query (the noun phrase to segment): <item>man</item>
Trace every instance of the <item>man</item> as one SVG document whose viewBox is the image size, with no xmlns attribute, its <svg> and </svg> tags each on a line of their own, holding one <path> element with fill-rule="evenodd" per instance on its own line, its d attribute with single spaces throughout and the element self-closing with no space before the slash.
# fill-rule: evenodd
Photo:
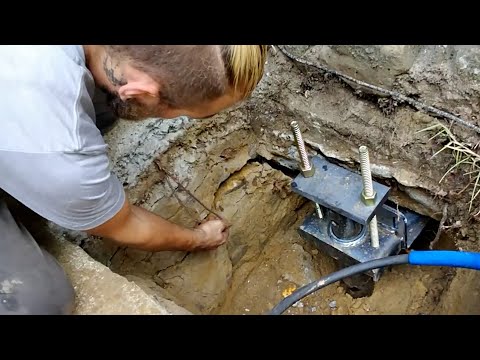
<svg viewBox="0 0 480 360">
<path fill-rule="evenodd" d="M 172 118 L 183 116 L 200 119 L 212 116 L 249 96 L 263 75 L 267 47 L 257 45 L 204 45 L 198 46 L 134 45 L 104 46 L 85 45 L 81 46 L 1 46 L 0 54 L 0 188 L 41 216 L 63 227 L 110 239 L 124 246 L 151 251 L 175 250 L 194 251 L 213 249 L 225 243 L 229 234 L 221 219 L 210 220 L 194 229 L 183 228 L 139 207 L 130 204 L 118 179 L 110 172 L 106 145 L 95 122 L 95 110 L 92 100 L 96 86 L 107 94 L 108 104 L 117 117 L 134 121 L 149 118 Z M 0 201 L 0 314 L 69 314 L 73 310 L 74 298 L 73 289 L 59 264 L 39 246 L 25 228 L 15 221 L 5 203 Z"/>
</svg>

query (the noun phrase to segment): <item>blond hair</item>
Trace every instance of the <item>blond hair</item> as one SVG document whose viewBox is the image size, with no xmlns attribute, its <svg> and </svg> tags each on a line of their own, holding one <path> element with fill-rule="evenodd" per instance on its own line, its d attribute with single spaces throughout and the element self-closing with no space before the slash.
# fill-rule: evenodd
<svg viewBox="0 0 480 360">
<path fill-rule="evenodd" d="M 250 95 L 262 78 L 267 55 L 267 45 L 106 45 L 107 54 L 113 57 L 121 57 L 127 59 L 133 66 L 147 73 L 161 84 L 160 97 L 168 105 L 178 108 L 193 106 L 215 99 L 227 93 L 230 87 L 240 93 L 244 98 Z"/>
<path fill-rule="evenodd" d="M 250 95 L 254 90 L 263 76 L 267 53 L 267 45 L 222 45 L 222 55 L 227 72 L 227 76 L 229 81 L 229 85 L 233 87 L 237 91 L 243 93 L 245 97 Z"/>
</svg>

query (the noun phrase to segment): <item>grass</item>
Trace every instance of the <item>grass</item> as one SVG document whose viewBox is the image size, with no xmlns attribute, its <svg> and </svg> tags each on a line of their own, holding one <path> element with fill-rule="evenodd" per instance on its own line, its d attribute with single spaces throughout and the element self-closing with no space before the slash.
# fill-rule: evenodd
<svg viewBox="0 0 480 360">
<path fill-rule="evenodd" d="M 474 202 L 480 193 L 480 155 L 473 151 L 473 149 L 461 142 L 453 135 L 448 127 L 440 123 L 437 123 L 417 132 L 436 131 L 435 135 L 428 140 L 431 141 L 436 138 L 441 139 L 444 146 L 431 157 L 433 158 L 443 152 L 447 151 L 451 153 L 454 163 L 445 173 L 439 181 L 440 184 L 445 178 L 445 177 L 457 169 L 461 167 L 465 170 L 463 175 L 470 177 L 469 185 L 464 189 L 461 192 L 465 191 L 468 187 L 473 186 L 473 188 L 469 204 L 469 212 L 471 211 Z"/>
</svg>

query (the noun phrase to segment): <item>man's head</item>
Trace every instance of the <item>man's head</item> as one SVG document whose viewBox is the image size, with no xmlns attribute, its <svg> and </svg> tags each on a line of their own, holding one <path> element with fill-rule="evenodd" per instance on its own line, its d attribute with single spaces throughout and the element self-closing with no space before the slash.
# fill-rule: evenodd
<svg viewBox="0 0 480 360">
<path fill-rule="evenodd" d="M 267 46 L 262 45 L 103 45 L 101 70 L 105 76 L 99 77 L 97 72 L 96 80 L 99 86 L 107 92 L 110 106 L 117 116 L 129 120 L 139 120 L 147 118 L 172 118 L 180 116 L 188 116 L 194 118 L 202 118 L 209 117 L 241 101 L 250 95 L 262 78 L 267 54 Z"/>
</svg>

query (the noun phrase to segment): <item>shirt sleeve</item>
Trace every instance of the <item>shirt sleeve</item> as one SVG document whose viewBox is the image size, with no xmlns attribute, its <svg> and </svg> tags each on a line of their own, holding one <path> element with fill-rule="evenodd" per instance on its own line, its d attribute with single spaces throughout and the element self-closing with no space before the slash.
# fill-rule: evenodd
<svg viewBox="0 0 480 360">
<path fill-rule="evenodd" d="M 42 153 L 27 153 L 0 151 L 0 187 L 19 201 L 43 217 L 67 229 L 83 231 L 91 229 L 104 223 L 116 215 L 124 204 L 126 196 L 122 185 L 116 176 L 109 170 L 109 161 L 107 156 L 104 152 L 92 153 L 66 153 L 62 152 Z"/>
</svg>

